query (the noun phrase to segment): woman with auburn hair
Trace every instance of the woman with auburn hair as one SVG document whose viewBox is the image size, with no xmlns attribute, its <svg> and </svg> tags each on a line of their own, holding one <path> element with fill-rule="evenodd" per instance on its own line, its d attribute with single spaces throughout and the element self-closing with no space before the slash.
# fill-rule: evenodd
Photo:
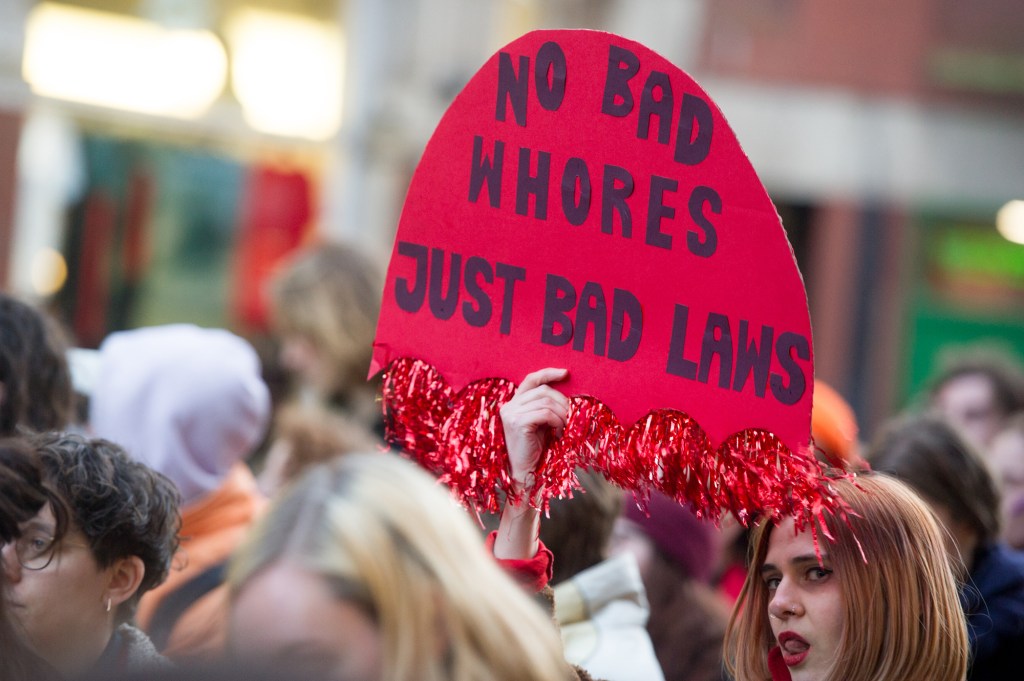
<svg viewBox="0 0 1024 681">
<path fill-rule="evenodd" d="M 468 681 L 497 679 L 511 681 L 562 681 L 572 678 L 554 624 L 485 550 L 468 516 L 432 478 L 414 464 L 392 455 L 352 454 L 311 469 L 280 497 L 240 551 L 230 569 L 229 650 L 241 660 L 259 660 L 295 674 L 340 681 Z"/>
<path fill-rule="evenodd" d="M 958 600 L 954 574 L 937 521 L 925 503 L 904 484 L 883 475 L 867 475 L 834 481 L 834 488 L 848 507 L 847 513 L 825 513 L 825 527 L 819 527 L 816 540 L 809 527 L 797 532 L 793 517 L 761 523 L 752 534 L 750 567 L 726 633 L 726 666 L 736 681 L 964 681 L 968 660 L 968 641 L 965 619 Z"/>
</svg>

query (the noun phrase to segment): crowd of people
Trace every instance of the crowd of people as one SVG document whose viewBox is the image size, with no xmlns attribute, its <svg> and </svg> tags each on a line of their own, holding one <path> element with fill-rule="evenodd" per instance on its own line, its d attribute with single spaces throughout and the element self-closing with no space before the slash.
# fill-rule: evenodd
<svg viewBox="0 0 1024 681">
<path fill-rule="evenodd" d="M 579 471 L 583 491 L 552 503 L 546 518 L 528 496 L 546 443 L 566 426 L 570 400 L 557 388 L 569 369 L 541 368 L 525 377 L 500 413 L 514 490 L 497 517 L 480 519 L 458 506 L 430 474 L 387 445 L 374 382 L 365 380 L 382 282 L 369 260 L 343 244 L 320 244 L 301 252 L 280 274 L 271 291 L 273 327 L 294 389 L 278 399 L 268 387 L 260 358 L 250 342 L 228 331 L 178 324 L 112 332 L 96 352 L 88 384 L 73 383 L 67 343 L 58 324 L 39 308 L 0 293 L 0 539 L 3 567 L 0 606 L 0 680 L 135 679 L 323 679 L 331 681 L 549 681 L 575 679 L 695 681 L 993 681 L 1024 678 L 1024 380 L 1015 364 L 967 355 L 940 376 L 914 412 L 895 416 L 871 441 L 861 444 L 852 410 L 832 388 L 816 380 L 813 428 L 823 470 L 842 504 L 817 518 L 765 517 L 745 528 L 730 517 L 713 524 L 671 498 L 654 494 L 644 506 L 594 472 Z"/>
</svg>

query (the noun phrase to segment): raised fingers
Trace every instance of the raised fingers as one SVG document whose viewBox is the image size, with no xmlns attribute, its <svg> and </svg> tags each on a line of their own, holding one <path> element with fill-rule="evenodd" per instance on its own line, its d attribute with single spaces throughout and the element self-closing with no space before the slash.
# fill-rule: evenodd
<svg viewBox="0 0 1024 681">
<path fill-rule="evenodd" d="M 545 368 L 540 370 L 532 372 L 526 376 L 518 387 L 517 392 L 525 392 L 541 385 L 563 380 L 568 376 L 568 370 L 563 368 Z"/>
</svg>

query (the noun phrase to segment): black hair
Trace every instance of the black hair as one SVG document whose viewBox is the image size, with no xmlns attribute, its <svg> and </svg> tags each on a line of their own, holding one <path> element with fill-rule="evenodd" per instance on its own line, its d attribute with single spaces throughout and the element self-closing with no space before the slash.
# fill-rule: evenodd
<svg viewBox="0 0 1024 681">
<path fill-rule="evenodd" d="M 63 335 L 55 321 L 39 310 L 8 295 L 0 293 L 0 423 L 0 436 L 16 434 L 20 428 L 38 432 L 63 428 L 70 422 L 73 412 L 74 396 Z"/>
<path fill-rule="evenodd" d="M 33 518 L 48 501 L 43 488 L 41 470 L 31 449 L 23 439 L 9 438 L 0 441 L 0 544 L 12 542 L 20 536 L 19 525 Z M 46 679 L 56 679 L 57 675 L 41 660 L 25 646 L 22 635 L 10 616 L 5 598 L 0 597 L 0 649 L 3 653 L 2 669 L 0 675 L 5 681 L 42 681 Z M 64 526 L 63 515 L 57 515 L 58 529 Z M 4 577 L 0 575 L 0 592 L 6 586 Z"/>
</svg>

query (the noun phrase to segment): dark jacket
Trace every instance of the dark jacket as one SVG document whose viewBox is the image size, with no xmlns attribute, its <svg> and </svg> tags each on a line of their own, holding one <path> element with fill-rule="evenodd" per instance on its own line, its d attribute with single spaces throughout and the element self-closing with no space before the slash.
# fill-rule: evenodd
<svg viewBox="0 0 1024 681">
<path fill-rule="evenodd" d="M 974 565 L 967 584 L 961 590 L 961 602 L 967 616 L 971 655 L 971 664 L 967 677 L 969 681 L 1019 681 L 1022 677 L 1022 661 L 1024 653 L 1024 553 L 1013 551 L 1005 546 L 992 544 L 976 550 Z"/>
</svg>

